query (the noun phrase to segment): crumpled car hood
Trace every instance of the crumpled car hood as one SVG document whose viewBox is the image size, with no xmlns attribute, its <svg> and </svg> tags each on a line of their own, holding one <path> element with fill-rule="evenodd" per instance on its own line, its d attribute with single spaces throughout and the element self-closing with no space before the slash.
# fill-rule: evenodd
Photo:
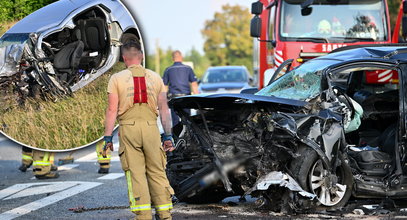
<svg viewBox="0 0 407 220">
<path fill-rule="evenodd" d="M 169 102 L 170 106 L 176 109 L 189 108 L 195 109 L 204 108 L 216 108 L 220 109 L 225 108 L 230 108 L 234 105 L 251 104 L 255 103 L 267 105 L 274 104 L 280 105 L 286 107 L 298 107 L 300 108 L 306 106 L 307 102 L 281 98 L 275 97 L 263 96 L 251 94 L 227 94 L 211 94 L 207 95 L 203 94 L 199 95 L 193 95 L 175 98 Z"/>
<path fill-rule="evenodd" d="M 14 75 L 18 70 L 18 66 L 21 60 L 23 53 L 24 48 L 24 44 L 13 44 L 5 47 L 0 48 L 0 77 L 6 77 Z"/>
</svg>

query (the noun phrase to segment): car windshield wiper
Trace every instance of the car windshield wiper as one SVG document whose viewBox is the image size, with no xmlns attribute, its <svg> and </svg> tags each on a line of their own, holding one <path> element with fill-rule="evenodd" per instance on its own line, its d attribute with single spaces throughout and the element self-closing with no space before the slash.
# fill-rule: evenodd
<svg viewBox="0 0 407 220">
<path fill-rule="evenodd" d="M 375 39 L 371 38 L 354 37 L 332 37 L 329 39 L 342 40 L 343 40 L 344 43 L 351 43 L 361 41 L 375 41 Z"/>
<path fill-rule="evenodd" d="M 329 40 L 325 38 L 311 37 L 299 37 L 301 38 L 296 38 L 296 42 L 309 41 L 316 43 L 330 43 L 327 41 Z"/>
</svg>

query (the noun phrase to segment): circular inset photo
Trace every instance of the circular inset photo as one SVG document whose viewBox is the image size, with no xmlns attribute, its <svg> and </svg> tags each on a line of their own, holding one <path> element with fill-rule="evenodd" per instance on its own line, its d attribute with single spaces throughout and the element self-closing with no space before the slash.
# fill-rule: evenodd
<svg viewBox="0 0 407 220">
<path fill-rule="evenodd" d="M 0 130 L 2 134 L 24 146 L 52 151 L 63 151 L 75 149 L 87 146 L 96 142 L 103 136 L 105 111 L 107 104 L 107 84 L 111 75 L 124 69 L 125 65 L 120 60 L 120 46 L 131 41 L 138 41 L 143 46 L 141 35 L 133 18 L 125 6 L 119 0 L 94 0 L 82 1 L 60 0 L 36 11 L 19 21 L 0 37 Z"/>
</svg>

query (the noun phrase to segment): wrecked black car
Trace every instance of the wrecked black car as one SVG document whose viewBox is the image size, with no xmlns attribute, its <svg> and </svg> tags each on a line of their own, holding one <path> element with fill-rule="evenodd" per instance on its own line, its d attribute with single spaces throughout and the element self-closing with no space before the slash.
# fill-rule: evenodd
<svg viewBox="0 0 407 220">
<path fill-rule="evenodd" d="M 120 1 L 100 0 L 61 0 L 42 8 L 29 15 L 17 23 L 0 38 L 0 95 L 2 103 L 21 103 L 28 97 L 47 97 L 53 99 L 69 94 L 83 87 L 111 68 L 118 60 L 120 56 L 120 44 L 132 40 L 141 42 L 140 35 L 137 26 L 127 9 Z"/>
<path fill-rule="evenodd" d="M 331 54 L 311 60 L 285 74 L 255 94 L 231 94 L 197 95 L 171 99 L 170 104 L 181 117 L 182 123 L 173 128 L 177 134 L 176 149 L 168 157 L 167 174 L 179 200 L 189 202 L 216 202 L 233 195 L 250 195 L 259 199 L 257 205 L 279 211 L 290 211 L 301 212 L 319 207 L 333 209 L 341 208 L 346 204 L 351 195 L 363 198 L 407 198 L 406 161 L 406 141 L 407 99 L 406 91 L 407 57 L 406 45 L 400 46 L 383 45 L 383 46 L 343 49 Z M 187 108 L 198 109 L 198 115 L 190 116 L 182 110 Z"/>
</svg>

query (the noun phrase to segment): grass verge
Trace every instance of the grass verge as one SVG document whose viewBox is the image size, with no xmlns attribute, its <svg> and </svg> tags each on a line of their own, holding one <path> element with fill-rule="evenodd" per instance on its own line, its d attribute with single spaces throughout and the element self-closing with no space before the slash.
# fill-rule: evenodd
<svg viewBox="0 0 407 220">
<path fill-rule="evenodd" d="M 107 87 L 108 81 L 111 75 L 124 69 L 125 67 L 123 63 L 119 61 L 112 69 L 101 76 L 85 87 L 74 93 L 72 97 L 66 97 L 56 102 L 37 100 L 31 100 L 23 107 L 16 108 L 12 111 L 5 112 L 0 117 L 0 122 L 3 126 L 2 129 L 7 135 L 20 142 L 34 147 L 53 150 L 68 149 L 79 147 L 94 141 L 103 135 L 104 131 L 104 126 L 105 110 L 107 106 Z"/>
</svg>

